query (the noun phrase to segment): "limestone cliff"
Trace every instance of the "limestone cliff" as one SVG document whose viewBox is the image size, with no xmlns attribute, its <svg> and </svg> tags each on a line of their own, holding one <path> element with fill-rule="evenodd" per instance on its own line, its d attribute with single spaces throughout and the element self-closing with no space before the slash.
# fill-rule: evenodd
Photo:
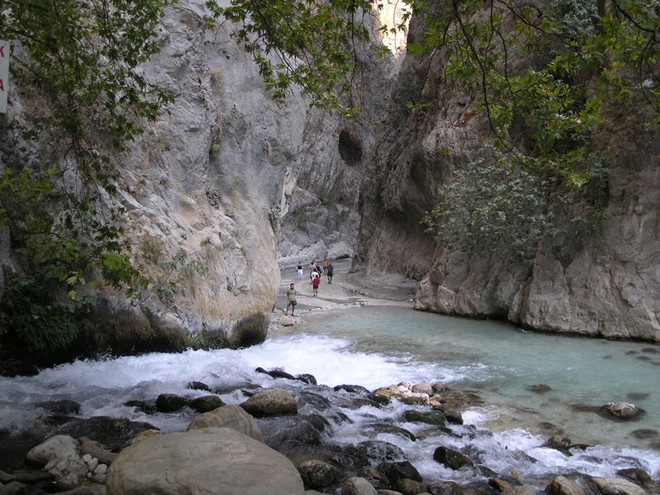
<svg viewBox="0 0 660 495">
<path fill-rule="evenodd" d="M 438 202 L 437 188 L 451 180 L 453 170 L 471 162 L 482 152 L 485 134 L 485 122 L 475 111 L 469 95 L 446 84 L 442 77 L 442 61 L 436 54 L 429 58 L 407 55 L 392 94 L 384 131 L 378 138 L 362 193 L 362 220 L 356 265 L 369 271 L 396 271 L 421 280 L 414 305 L 419 309 L 464 316 L 505 319 L 529 328 L 551 332 L 565 332 L 612 338 L 629 338 L 660 342 L 660 171 L 659 167 L 660 137 L 649 133 L 642 125 L 640 115 L 629 115 L 625 108 L 611 107 L 607 119 L 617 123 L 595 138 L 610 171 L 609 200 L 603 221 L 592 238 L 576 247 L 569 235 L 559 241 L 571 255 L 560 260 L 548 246 L 541 246 L 532 264 L 503 263 L 496 254 L 488 258 L 438 248 L 420 225 L 421 218 Z M 405 108 L 405 101 L 431 102 L 424 113 L 416 114 Z M 420 35 L 420 24 L 411 24 L 411 40 Z"/>
<path fill-rule="evenodd" d="M 84 338 L 84 347 L 122 353 L 156 350 L 181 350 L 190 345 L 216 345 L 240 347 L 264 340 L 280 281 L 280 266 L 323 257 L 349 257 L 354 254 L 359 220 L 357 204 L 365 160 L 372 148 L 375 115 L 386 103 L 385 95 L 395 70 L 394 63 L 370 60 L 367 48 L 362 55 L 365 68 L 350 98 L 359 99 L 366 109 L 363 125 L 311 109 L 307 97 L 295 92 L 279 103 L 268 94 L 252 58 L 235 42 L 238 27 L 226 21 L 209 29 L 210 14 L 203 0 L 183 0 L 168 9 L 158 34 L 162 50 L 142 69 L 146 78 L 174 95 L 174 102 L 131 148 L 123 163 L 114 201 L 125 208 L 134 261 L 142 265 L 153 284 L 136 299 L 129 300 L 122 294 L 90 284 L 84 290 L 94 303 L 94 330 Z M 0 266 L 13 269 L 6 236 L 0 232 Z M 7 120 L 8 127 L 22 118 L 23 105 L 14 97 Z"/>
<path fill-rule="evenodd" d="M 278 257 L 283 264 L 304 258 L 352 256 L 358 227 L 357 201 L 360 170 L 371 143 L 365 128 L 310 108 L 308 99 L 296 93 L 276 103 L 266 91 L 251 56 L 235 44 L 234 27 L 228 21 L 208 30 L 208 14 L 201 0 L 183 0 L 170 9 L 160 32 L 163 49 L 144 69 L 150 80 L 174 94 L 175 102 L 134 149 L 122 177 L 121 197 L 133 224 L 135 253 L 157 283 L 177 279 L 177 293 L 156 297 L 153 293 L 135 307 L 115 295 L 108 297 L 106 317 L 99 334 L 112 343 L 113 335 L 126 333 L 122 341 L 144 340 L 176 342 L 179 335 L 208 343 L 241 347 L 264 339 L 280 280 Z M 163 266 L 182 249 L 188 256 L 169 276 Z M 183 267 L 192 260 L 203 267 L 203 276 Z M 368 99 L 369 90 L 376 82 L 367 82 L 356 94 Z M 107 326 L 114 328 L 108 337 Z"/>
</svg>

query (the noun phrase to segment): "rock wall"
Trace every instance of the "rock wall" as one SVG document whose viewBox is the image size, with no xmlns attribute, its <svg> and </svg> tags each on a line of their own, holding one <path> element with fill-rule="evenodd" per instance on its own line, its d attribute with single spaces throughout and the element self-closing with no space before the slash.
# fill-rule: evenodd
<svg viewBox="0 0 660 495">
<path fill-rule="evenodd" d="M 174 93 L 176 101 L 135 147 L 123 177 L 122 201 L 134 223 L 135 250 L 155 281 L 163 278 L 163 264 L 182 248 L 188 255 L 185 262 L 196 261 L 206 270 L 205 276 L 178 268 L 171 276 L 180 285 L 175 298 L 158 298 L 152 295 L 137 306 L 129 307 L 122 298 L 110 297 L 102 326 L 113 326 L 116 333 L 142 334 L 151 347 L 160 340 L 182 345 L 173 335 L 182 335 L 200 342 L 239 347 L 264 340 L 280 280 L 280 265 L 300 258 L 341 257 L 353 255 L 359 220 L 356 197 L 364 156 L 371 145 L 365 128 L 311 108 L 306 97 L 296 92 L 281 102 L 272 101 L 250 56 L 234 43 L 233 26 L 227 21 L 207 30 L 208 13 L 202 0 L 185 0 L 170 9 L 162 27 L 163 50 L 144 69 L 150 80 Z M 368 77 L 352 96 L 361 98 L 380 81 L 380 66 L 373 66 L 374 77 Z M 124 315 L 130 313 L 134 327 L 127 331 Z M 107 332 L 98 332 L 107 340 Z"/>
<path fill-rule="evenodd" d="M 437 248 L 430 236 L 424 234 L 421 219 L 438 201 L 437 188 L 451 179 L 452 171 L 484 155 L 485 122 L 474 112 L 470 96 L 459 88 L 448 86 L 441 77 L 442 62 L 437 54 L 432 58 L 407 55 L 392 93 L 384 128 L 375 145 L 370 169 L 364 181 L 361 203 L 362 217 L 355 266 L 368 272 L 395 271 L 421 280 L 415 302 L 416 309 L 474 317 L 499 318 L 540 331 L 573 333 L 611 338 L 629 338 L 660 342 L 660 201 L 659 136 L 651 134 L 643 126 L 639 115 L 629 115 L 624 108 L 612 108 L 607 118 L 618 124 L 596 138 L 596 146 L 603 151 L 603 160 L 610 167 L 609 201 L 602 224 L 595 235 L 581 246 L 574 247 L 569 237 L 559 241 L 573 255 L 560 261 L 547 246 L 541 246 L 532 265 L 505 263 L 496 256 L 488 258 Z M 405 107 L 405 101 L 429 103 L 423 112 L 416 113 Z M 418 20 L 411 23 L 410 39 L 421 35 L 423 27 Z"/>
<path fill-rule="evenodd" d="M 158 33 L 163 50 L 141 69 L 148 80 L 172 93 L 176 100 L 131 148 L 121 172 L 116 200 L 125 209 L 135 262 L 142 264 L 154 284 L 136 300 L 127 300 L 121 293 L 91 285 L 85 289 L 94 306 L 94 328 L 81 344 L 84 348 L 129 353 L 153 350 L 178 351 L 192 345 L 215 345 L 240 347 L 264 340 L 280 281 L 280 265 L 293 264 L 298 260 L 350 257 L 354 254 L 360 217 L 358 211 L 359 186 L 374 139 L 375 119 L 387 103 L 388 86 L 396 70 L 395 62 L 374 61 L 365 46 L 359 54 L 363 66 L 359 82 L 348 97 L 365 105 L 364 124 L 346 121 L 310 107 L 308 98 L 295 91 L 282 102 L 275 102 L 266 91 L 251 56 L 235 43 L 237 27 L 226 21 L 208 29 L 210 16 L 203 0 L 182 0 L 169 8 Z M 0 266 L 11 266 L 5 234 L 0 232 Z M 22 119 L 20 101 L 13 101 L 8 120 Z"/>
</svg>

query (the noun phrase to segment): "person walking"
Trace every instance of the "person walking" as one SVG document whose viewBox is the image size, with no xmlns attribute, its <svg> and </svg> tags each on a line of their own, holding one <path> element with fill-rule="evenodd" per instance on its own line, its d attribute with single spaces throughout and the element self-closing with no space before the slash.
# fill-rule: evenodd
<svg viewBox="0 0 660 495">
<path fill-rule="evenodd" d="M 291 316 L 294 316 L 295 308 L 297 304 L 297 295 L 294 283 L 291 283 L 289 288 L 286 293 L 287 299 L 287 304 L 285 312 L 285 316 L 288 316 L 289 307 L 291 307 Z"/>
<path fill-rule="evenodd" d="M 327 271 L 328 284 L 332 284 L 333 274 L 334 268 L 332 264 L 333 263 L 329 263 Z"/>
<path fill-rule="evenodd" d="M 318 295 L 318 290 L 320 283 L 321 277 L 319 276 L 317 276 L 312 279 L 313 297 L 317 297 Z"/>
</svg>

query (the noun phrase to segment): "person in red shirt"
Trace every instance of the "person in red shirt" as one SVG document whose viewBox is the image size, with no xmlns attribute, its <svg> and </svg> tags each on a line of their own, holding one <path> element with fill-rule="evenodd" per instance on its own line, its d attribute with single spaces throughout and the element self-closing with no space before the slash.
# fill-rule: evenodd
<svg viewBox="0 0 660 495">
<path fill-rule="evenodd" d="M 317 276 L 312 279 L 313 295 L 315 298 L 318 294 L 318 289 L 320 284 L 320 280 L 321 280 L 320 276 Z"/>
</svg>

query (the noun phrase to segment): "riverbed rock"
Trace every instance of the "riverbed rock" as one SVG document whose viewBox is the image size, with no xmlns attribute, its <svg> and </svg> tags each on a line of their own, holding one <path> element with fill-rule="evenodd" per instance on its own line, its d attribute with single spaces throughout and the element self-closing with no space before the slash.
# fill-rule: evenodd
<svg viewBox="0 0 660 495">
<path fill-rule="evenodd" d="M 343 472 L 336 467 L 326 462 L 319 460 L 314 459 L 301 462 L 297 467 L 300 474 L 306 487 L 317 489 L 321 489 L 340 482 L 345 476 Z"/>
<path fill-rule="evenodd" d="M 366 455 L 366 457 L 379 463 L 386 462 L 391 462 L 405 460 L 405 456 L 403 450 L 399 447 L 391 443 L 379 440 L 368 440 L 359 443 L 356 447 Z"/>
<path fill-rule="evenodd" d="M 258 392 L 239 405 L 254 417 L 263 417 L 285 415 L 295 415 L 298 411 L 295 399 L 291 393 L 286 390 L 279 388 L 272 388 Z"/>
<path fill-rule="evenodd" d="M 557 476 L 546 486 L 545 491 L 546 495 L 586 495 L 586 490 L 575 481 L 563 476 Z"/>
<path fill-rule="evenodd" d="M 400 480 L 405 479 L 410 479 L 421 482 L 423 480 L 417 469 L 408 461 L 400 461 L 396 462 L 385 462 L 378 465 L 377 468 L 378 472 L 382 474 L 389 482 L 392 487 Z"/>
<path fill-rule="evenodd" d="M 190 400 L 189 406 L 194 410 L 200 413 L 204 413 L 215 409 L 225 405 L 221 398 L 216 395 L 206 395 Z"/>
<path fill-rule="evenodd" d="M 230 428 L 208 428 L 169 434 L 150 438 L 123 450 L 108 471 L 106 486 L 108 495 L 151 495 L 155 493 L 168 495 L 212 493 L 218 495 L 303 495 L 305 491 L 302 479 L 292 463 L 285 457 L 264 444 Z"/>
<path fill-rule="evenodd" d="M 80 443 L 75 439 L 66 435 L 55 435 L 29 451 L 26 456 L 27 461 L 43 466 L 43 470 L 54 475 L 58 482 L 65 487 L 72 488 L 79 484 L 79 480 L 87 475 L 88 470 L 87 466 L 82 460 L 80 456 L 81 450 Z"/>
<path fill-rule="evenodd" d="M 233 429 L 250 437 L 258 441 L 263 441 L 263 435 L 260 428 L 252 416 L 239 406 L 235 405 L 226 405 L 199 415 L 192 420 L 187 429 L 188 431 L 213 427 L 224 427 Z"/>
<path fill-rule="evenodd" d="M 618 470 L 616 473 L 617 475 L 629 480 L 641 486 L 650 486 L 653 484 L 653 480 L 649 473 L 642 469 L 638 468 L 625 468 L 627 469 Z"/>
<path fill-rule="evenodd" d="M 411 422 L 419 422 L 431 425 L 442 427 L 446 426 L 446 418 L 444 414 L 440 411 L 434 410 L 429 411 L 407 410 L 403 415 L 405 420 Z"/>
<path fill-rule="evenodd" d="M 98 442 L 85 437 L 81 437 L 77 440 L 80 442 L 82 454 L 88 454 L 98 459 L 100 463 L 110 465 L 114 460 L 118 454 L 108 450 L 105 446 Z"/>
<path fill-rule="evenodd" d="M 605 417 L 607 417 L 619 420 L 630 420 L 635 419 L 645 412 L 642 409 L 631 403 L 620 401 L 615 402 L 610 402 L 602 406 L 599 410 Z"/>
<path fill-rule="evenodd" d="M 648 495 L 644 489 L 632 482 L 621 478 L 601 477 L 589 477 L 589 483 L 599 491 L 603 495 Z"/>
<path fill-rule="evenodd" d="M 345 481 L 342 485 L 341 491 L 341 495 L 377 495 L 377 491 L 369 481 L 364 478 L 360 477 L 351 477 Z"/>
<path fill-rule="evenodd" d="M 190 401 L 188 398 L 174 394 L 166 393 L 159 395 L 156 402 L 156 407 L 159 412 L 174 412 L 179 410 L 189 405 Z"/>
<path fill-rule="evenodd" d="M 42 408 L 50 412 L 60 414 L 66 415 L 79 414 L 81 405 L 78 402 L 70 400 L 59 400 L 57 401 L 50 401 L 38 403 L 37 406 Z"/>
<path fill-rule="evenodd" d="M 294 317 L 291 317 L 286 315 L 282 315 L 279 320 L 279 324 L 282 326 L 287 327 L 293 326 L 295 325 L 295 321 Z"/>
<path fill-rule="evenodd" d="M 322 416 L 316 415 L 298 415 L 296 416 L 283 416 L 258 419 L 258 423 L 263 433 L 265 443 L 278 451 L 282 451 L 286 446 L 313 445 L 317 445 L 321 444 L 322 432 L 329 427 L 329 423 Z"/>
<path fill-rule="evenodd" d="M 435 461 L 448 467 L 455 470 L 461 469 L 463 467 L 471 467 L 475 465 L 470 458 L 458 451 L 441 445 L 440 447 L 436 448 L 433 455 Z"/>
</svg>

